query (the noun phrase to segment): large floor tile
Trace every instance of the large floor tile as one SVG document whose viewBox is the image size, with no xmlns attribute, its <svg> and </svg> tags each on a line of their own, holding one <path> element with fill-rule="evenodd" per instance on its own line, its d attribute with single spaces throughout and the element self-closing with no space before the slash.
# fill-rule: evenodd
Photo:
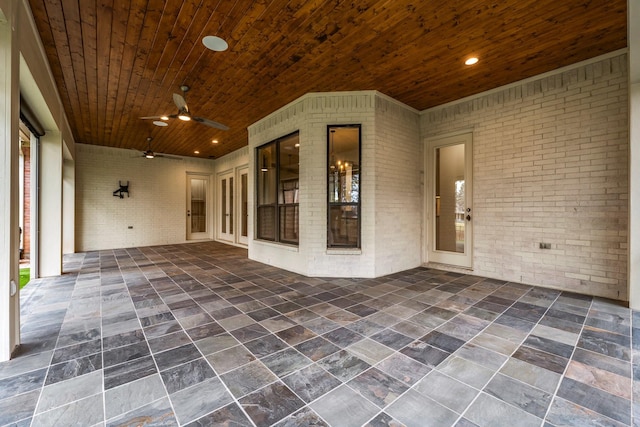
<svg viewBox="0 0 640 427">
<path fill-rule="evenodd" d="M 64 276 L 34 280 L 23 291 L 21 345 L 15 360 L 0 364 L 0 425 L 162 425 L 275 427 L 312 426 L 456 426 L 627 425 L 640 416 L 640 406 L 631 402 L 640 399 L 640 367 L 633 358 L 640 353 L 640 314 L 608 300 L 481 277 L 421 267 L 373 279 L 345 278 L 311 278 L 248 260 L 246 250 L 210 241 L 185 244 L 97 251 L 65 257 Z"/>
<path fill-rule="evenodd" d="M 310 405 L 312 409 L 333 426 L 354 427 L 360 426 L 377 414 L 380 409 L 372 403 L 347 386 L 341 386 L 326 395 Z"/>
<path fill-rule="evenodd" d="M 459 415 L 436 402 L 424 396 L 413 390 L 410 390 L 399 398 L 390 406 L 384 411 L 408 427 L 434 427 L 446 425 L 450 426 L 454 424 Z"/>
<path fill-rule="evenodd" d="M 233 398 L 218 378 L 214 378 L 202 382 L 196 385 L 172 394 L 170 397 L 176 416 L 180 424 L 186 424 L 199 418 L 232 402 Z"/>
<path fill-rule="evenodd" d="M 257 427 L 264 427 L 272 425 L 304 406 L 304 402 L 301 400 L 289 389 L 282 382 L 278 382 L 272 384 L 242 398 L 239 402 Z"/>
</svg>

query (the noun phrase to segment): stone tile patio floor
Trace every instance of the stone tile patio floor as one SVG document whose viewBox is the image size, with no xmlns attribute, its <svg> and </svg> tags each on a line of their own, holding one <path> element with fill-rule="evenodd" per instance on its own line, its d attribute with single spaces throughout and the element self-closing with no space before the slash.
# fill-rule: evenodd
<svg viewBox="0 0 640 427">
<path fill-rule="evenodd" d="M 66 258 L 64 276 L 33 281 L 22 292 L 22 349 L 16 359 L 0 364 L 0 425 L 33 426 L 231 425 L 236 426 L 544 426 L 637 425 L 640 371 L 635 354 L 640 345 L 640 314 L 607 300 L 469 275 L 419 268 L 376 279 L 342 279 L 310 278 L 248 260 L 246 250 L 212 242 L 79 253 Z"/>
</svg>

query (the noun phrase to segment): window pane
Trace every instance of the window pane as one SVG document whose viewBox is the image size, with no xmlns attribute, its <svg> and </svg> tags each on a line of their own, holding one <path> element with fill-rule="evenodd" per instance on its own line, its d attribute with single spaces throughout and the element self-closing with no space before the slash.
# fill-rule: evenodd
<svg viewBox="0 0 640 427">
<path fill-rule="evenodd" d="M 294 134 L 279 142 L 279 176 L 280 182 L 279 203 L 284 204 L 298 203 L 299 158 L 299 141 L 298 134 Z"/>
<path fill-rule="evenodd" d="M 328 126 L 328 156 L 327 161 L 328 187 L 328 218 L 327 243 L 328 247 L 360 247 L 360 221 L 359 215 L 360 207 L 360 125 L 350 125 L 348 126 Z"/>
<path fill-rule="evenodd" d="M 358 205 L 339 205 L 337 206 L 330 206 L 329 221 L 329 246 L 346 246 L 355 247 L 358 243 Z"/>
<path fill-rule="evenodd" d="M 227 214 L 227 207 L 226 186 L 227 188 L 226 182 L 226 178 L 221 181 L 221 210 L 220 214 L 221 226 L 221 232 L 226 234 Z"/>
<path fill-rule="evenodd" d="M 292 206 L 281 206 L 279 210 L 280 212 L 280 241 L 298 243 L 298 205 L 294 205 Z"/>
<path fill-rule="evenodd" d="M 299 188 L 299 135 L 297 132 L 258 148 L 256 152 L 257 180 L 257 201 L 256 238 L 294 244 L 298 244 L 298 225 L 299 219 L 298 210 Z"/>
<path fill-rule="evenodd" d="M 275 206 L 271 205 L 257 207 L 257 214 L 258 239 L 275 240 L 276 235 L 275 232 Z"/>
<path fill-rule="evenodd" d="M 273 143 L 258 149 L 258 186 L 257 190 L 258 201 L 258 205 L 276 203 L 276 154 L 275 156 L 276 148 L 275 143 Z"/>
<path fill-rule="evenodd" d="M 247 181 L 249 176 L 245 173 L 241 175 L 241 235 L 245 238 L 248 234 L 248 194 L 247 187 L 248 183 Z"/>
<path fill-rule="evenodd" d="M 329 202 L 336 202 L 353 203 L 359 201 L 359 158 L 360 154 L 359 143 L 359 128 L 355 127 L 336 127 L 330 128 L 329 141 Z"/>
<path fill-rule="evenodd" d="M 234 190 L 234 181 L 233 177 L 229 177 L 229 203 L 228 207 L 229 213 L 228 211 L 229 217 L 229 233 L 232 234 L 234 233 L 233 221 L 234 215 L 234 208 L 233 210 L 234 202 L 233 198 Z"/>
<path fill-rule="evenodd" d="M 256 234 L 258 239 L 276 240 L 276 219 L 275 204 L 277 196 L 276 178 L 277 174 L 276 167 L 276 143 L 271 143 L 262 147 L 257 150 L 257 206 L 257 226 Z"/>
<path fill-rule="evenodd" d="M 466 203 L 464 193 L 464 168 L 465 162 L 464 143 L 436 148 L 436 181 L 435 185 L 436 197 L 436 210 L 435 227 L 436 250 L 464 253 L 465 231 L 465 209 Z"/>
<path fill-rule="evenodd" d="M 195 178 L 191 178 L 190 182 L 191 184 L 191 233 L 203 232 L 206 232 L 206 180 Z"/>
</svg>

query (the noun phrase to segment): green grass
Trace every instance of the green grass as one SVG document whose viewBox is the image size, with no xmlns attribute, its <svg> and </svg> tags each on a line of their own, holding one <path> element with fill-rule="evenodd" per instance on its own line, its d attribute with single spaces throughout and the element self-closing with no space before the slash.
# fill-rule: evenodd
<svg viewBox="0 0 640 427">
<path fill-rule="evenodd" d="M 20 287 L 21 289 L 29 282 L 30 278 L 30 268 L 23 268 L 21 269 L 20 270 Z"/>
</svg>

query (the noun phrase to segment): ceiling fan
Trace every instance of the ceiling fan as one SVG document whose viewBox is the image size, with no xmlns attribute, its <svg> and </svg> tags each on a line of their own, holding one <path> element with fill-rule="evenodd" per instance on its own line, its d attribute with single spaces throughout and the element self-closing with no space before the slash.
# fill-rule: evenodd
<svg viewBox="0 0 640 427">
<path fill-rule="evenodd" d="M 223 130 L 227 130 L 230 128 L 225 125 L 215 121 L 201 117 L 193 116 L 192 115 L 186 102 L 184 96 L 190 88 L 186 84 L 179 87 L 183 93 L 183 95 L 175 93 L 173 95 L 173 100 L 178 110 L 177 114 L 158 116 L 153 116 L 141 117 L 141 119 L 148 119 L 157 120 L 153 123 L 162 126 L 167 126 L 164 122 L 172 118 L 177 118 L 184 121 L 188 121 L 192 120 L 196 122 L 201 123 L 207 126 Z"/>
<path fill-rule="evenodd" d="M 150 136 L 146 138 L 147 142 L 147 150 L 146 150 L 139 156 L 134 156 L 137 157 L 141 157 L 149 159 L 154 159 L 152 158 L 160 157 L 178 160 L 182 160 L 180 157 L 172 156 L 155 152 L 151 150 L 151 141 L 154 139 Z"/>
</svg>

